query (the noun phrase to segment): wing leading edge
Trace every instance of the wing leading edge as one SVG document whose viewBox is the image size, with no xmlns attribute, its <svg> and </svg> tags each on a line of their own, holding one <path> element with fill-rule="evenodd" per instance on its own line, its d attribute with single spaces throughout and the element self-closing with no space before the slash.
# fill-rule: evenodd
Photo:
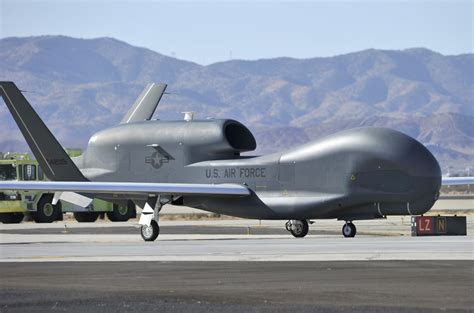
<svg viewBox="0 0 474 313">
<path fill-rule="evenodd" d="M 59 192 L 69 192 L 99 194 L 115 194 L 174 195 L 197 195 L 220 196 L 246 196 L 250 195 L 249 189 L 243 185 L 235 184 L 197 184 L 175 183 L 139 183 L 117 182 L 57 182 L 59 181 L 34 182 L 2 181 L 0 184 L 0 190 L 21 190 L 36 191 Z"/>
<path fill-rule="evenodd" d="M 442 185 L 448 186 L 461 185 L 470 185 L 470 184 L 474 185 L 474 177 L 442 177 Z"/>
</svg>

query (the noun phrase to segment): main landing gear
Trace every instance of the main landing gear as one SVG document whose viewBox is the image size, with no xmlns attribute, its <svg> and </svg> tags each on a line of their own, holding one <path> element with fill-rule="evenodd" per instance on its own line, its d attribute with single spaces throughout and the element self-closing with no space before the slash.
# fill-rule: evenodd
<svg viewBox="0 0 474 313">
<path fill-rule="evenodd" d="M 286 228 L 294 237 L 299 238 L 305 237 L 308 233 L 309 229 L 308 221 L 306 220 L 289 220 L 285 225 Z"/>
<path fill-rule="evenodd" d="M 161 210 L 163 204 L 161 202 L 159 197 L 149 197 L 143 209 L 141 214 L 139 223 L 141 227 L 140 233 L 144 241 L 155 241 L 158 237 L 160 232 L 159 223 L 158 225 L 159 217 L 159 213 Z"/>
<path fill-rule="evenodd" d="M 149 226 L 145 225 L 141 225 L 141 235 L 144 241 L 153 241 L 157 239 L 160 231 L 158 223 L 156 220 L 152 220 Z"/>
<path fill-rule="evenodd" d="M 347 238 L 350 237 L 355 237 L 356 233 L 356 226 L 350 221 L 346 221 L 342 228 L 342 232 L 343 236 Z"/>
</svg>

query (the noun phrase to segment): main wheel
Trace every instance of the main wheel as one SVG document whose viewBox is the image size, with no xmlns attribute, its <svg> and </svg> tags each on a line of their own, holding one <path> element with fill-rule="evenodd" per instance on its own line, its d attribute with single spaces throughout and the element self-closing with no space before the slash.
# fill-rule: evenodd
<svg viewBox="0 0 474 313">
<path fill-rule="evenodd" d="M 95 222 L 98 218 L 100 214 L 99 212 L 75 212 L 73 213 L 75 220 L 81 223 L 90 223 Z"/>
<path fill-rule="evenodd" d="M 309 226 L 307 221 L 305 220 L 292 220 L 291 223 L 290 227 L 289 225 L 290 230 L 289 230 L 294 237 L 301 238 L 306 236 L 309 230 Z"/>
<path fill-rule="evenodd" d="M 159 231 L 160 232 L 158 223 L 154 220 L 152 220 L 150 224 L 150 226 L 144 225 L 141 226 L 141 235 L 144 241 L 152 241 L 156 240 L 159 235 Z"/>
<path fill-rule="evenodd" d="M 116 222 L 120 222 L 127 221 L 131 218 L 136 216 L 135 206 L 133 202 L 131 201 L 130 200 L 126 206 L 121 205 L 113 204 L 113 210 L 109 212 L 106 213 L 110 221 Z"/>
<path fill-rule="evenodd" d="M 290 232 L 291 230 L 292 221 L 290 220 L 286 222 L 285 225 L 286 230 Z"/>
<path fill-rule="evenodd" d="M 1 222 L 5 224 L 15 224 L 19 223 L 23 220 L 24 216 L 23 213 L 17 212 L 13 213 L 0 213 L 0 222 Z"/>
<path fill-rule="evenodd" d="M 60 214 L 62 214 L 60 201 L 55 205 L 52 204 L 53 196 L 51 195 L 43 195 L 38 203 L 36 212 L 32 212 L 33 219 L 37 223 L 50 223 L 56 220 L 60 219 Z"/>
<path fill-rule="evenodd" d="M 345 238 L 346 237 L 355 237 L 356 233 L 356 226 L 351 222 L 347 222 L 343 225 L 342 230 L 342 232 Z"/>
</svg>

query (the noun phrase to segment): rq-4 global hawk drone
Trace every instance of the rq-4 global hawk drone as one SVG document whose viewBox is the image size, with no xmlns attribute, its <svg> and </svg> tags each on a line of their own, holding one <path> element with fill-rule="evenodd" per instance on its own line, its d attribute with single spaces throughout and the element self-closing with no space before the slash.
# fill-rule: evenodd
<svg viewBox="0 0 474 313">
<path fill-rule="evenodd" d="M 418 141 L 400 132 L 383 128 L 361 128 L 348 130 L 278 153 L 262 156 L 240 156 L 244 152 L 256 149 L 256 141 L 249 129 L 237 121 L 225 119 L 194 120 L 189 114 L 184 120 L 174 121 L 150 120 L 166 88 L 165 84 L 150 84 L 145 89 L 119 125 L 93 134 L 82 157 L 70 158 L 13 82 L 0 82 L 0 91 L 4 100 L 41 167 L 50 181 L 38 182 L 0 182 L 0 190 L 29 190 L 54 192 L 53 206 L 61 199 L 86 207 L 94 197 L 124 205 L 137 205 L 143 208 L 140 220 L 142 238 L 147 241 L 154 241 L 159 235 L 158 217 L 161 207 L 168 203 L 182 205 L 227 215 L 252 219 L 287 220 L 286 229 L 296 237 L 304 237 L 308 232 L 308 221 L 314 219 L 335 219 L 346 221 L 341 231 L 345 237 L 354 237 L 357 232 L 353 220 L 383 218 L 389 215 L 418 215 L 427 212 L 438 198 L 442 179 L 439 164 L 432 154 Z M 447 178 L 446 184 L 473 183 L 471 178 Z"/>
</svg>

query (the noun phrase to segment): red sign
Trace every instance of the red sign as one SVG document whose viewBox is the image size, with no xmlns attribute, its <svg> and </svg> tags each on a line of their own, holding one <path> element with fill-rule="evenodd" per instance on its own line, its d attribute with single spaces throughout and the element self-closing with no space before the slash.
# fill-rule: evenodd
<svg viewBox="0 0 474 313">
<path fill-rule="evenodd" d="M 418 216 L 417 218 L 416 216 L 417 233 L 420 234 L 433 234 L 435 225 L 433 225 L 433 217 L 422 216 Z"/>
</svg>

